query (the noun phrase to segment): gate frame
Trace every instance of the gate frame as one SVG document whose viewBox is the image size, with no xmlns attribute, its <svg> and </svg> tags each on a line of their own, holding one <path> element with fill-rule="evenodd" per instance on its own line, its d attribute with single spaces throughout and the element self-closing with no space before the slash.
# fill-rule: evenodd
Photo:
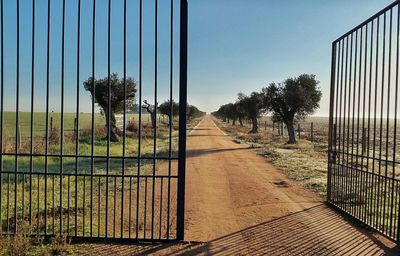
<svg viewBox="0 0 400 256">
<path fill-rule="evenodd" d="M 390 4 L 364 21 L 347 32 L 332 42 L 331 70 L 330 89 L 329 123 L 328 140 L 328 161 L 327 168 L 328 166 L 327 175 L 327 195 L 326 202 L 329 206 L 351 218 L 363 225 L 365 225 L 381 234 L 400 245 L 400 202 L 398 208 L 398 209 L 393 210 L 398 212 L 397 220 L 397 224 L 396 237 L 391 237 L 378 228 L 373 225 L 368 224 L 363 220 L 358 218 L 349 212 L 337 205 L 332 202 L 332 165 L 336 163 L 336 153 L 333 148 L 333 141 L 336 140 L 336 130 L 333 123 L 334 106 L 335 106 L 334 100 L 335 98 L 335 87 L 336 81 L 335 77 L 337 72 L 336 67 L 337 43 L 354 33 L 376 19 L 383 15 L 397 6 L 398 10 L 398 15 L 400 15 L 400 0 L 396 0 Z M 400 61 L 399 66 L 400 68 Z"/>
<path fill-rule="evenodd" d="M 188 0 L 180 0 L 180 55 L 179 96 L 179 133 L 178 166 L 178 186 L 177 209 L 177 235 L 176 239 L 180 241 L 184 240 L 184 229 L 185 207 L 185 187 L 186 165 L 186 125 L 187 121 L 186 118 L 187 96 L 187 74 L 188 52 Z"/>
<path fill-rule="evenodd" d="M 186 115 L 187 111 L 187 76 L 188 54 L 188 0 L 179 0 L 180 7 L 179 38 L 180 43 L 179 56 L 179 103 L 178 148 L 178 157 L 169 157 L 169 160 L 178 160 L 177 181 L 177 192 L 176 227 L 176 234 L 175 238 L 169 238 L 169 233 L 166 238 L 158 239 L 153 237 L 147 238 L 113 237 L 108 237 L 106 232 L 105 237 L 69 235 L 65 237 L 69 240 L 78 241 L 100 242 L 109 241 L 127 243 L 136 243 L 140 242 L 161 243 L 179 242 L 184 240 L 185 221 L 185 187 L 186 165 L 186 149 L 187 119 Z M 3 0 L 1 0 L 1 11 L 0 32 L 1 48 L 0 50 L 3 54 L 3 15 Z M 3 101 L 1 101 L 1 125 L 0 136 L 3 132 Z M 57 234 L 48 234 L 39 234 L 39 236 L 47 239 L 53 237 Z M 2 53 L 0 58 L 1 70 L 1 81 L 3 76 L 3 55 Z M 3 143 L 0 143 L 0 161 L 5 154 L 3 151 Z M 50 33 L 50 7 L 48 7 L 48 34 Z M 19 4 L 19 0 L 18 0 L 17 5 L 18 24 L 20 21 L 19 17 L 20 13 Z M 3 184 L 0 180 L 0 210 L 1 208 L 1 197 Z M 0 178 L 4 177 L 3 176 L 2 160 L 0 163 Z M 12 236 L 17 235 L 17 224 L 14 233 L 8 233 L 7 235 Z M 1 86 L 1 100 L 4 96 L 3 83 Z M 18 43 L 20 34 L 18 25 L 17 26 L 17 41 Z M 7 154 L 9 155 L 17 157 L 21 156 L 18 151 L 14 154 Z M 80 37 L 80 21 L 78 21 L 78 38 Z M 49 51 L 49 34 L 47 37 L 48 42 L 47 51 Z M 80 4 L 79 9 L 78 20 L 80 19 Z M 64 63 L 62 63 L 62 72 L 64 72 Z M 18 122 L 18 112 L 16 112 L 17 117 L 15 122 Z M 110 21 L 108 21 L 108 28 L 110 31 Z M 17 63 L 19 63 L 19 54 L 17 55 Z M 19 45 L 17 45 L 18 54 L 20 50 Z M 60 153 L 60 158 L 64 157 L 63 153 Z M 17 91 L 17 100 L 19 100 L 19 94 Z M 62 55 L 64 59 L 64 45 Z M 78 62 L 79 60 L 79 46 L 78 48 Z M 63 32 L 62 39 L 64 41 L 64 30 Z M 21 175 L 16 172 L 15 176 Z M 47 158 L 48 154 L 46 151 L 45 155 Z M 2 235 L 6 235 L 6 234 L 1 231 Z M 47 65 L 49 65 L 49 60 L 47 60 Z M 110 65 L 110 60 L 108 60 L 108 65 Z M 19 79 L 19 74 L 17 74 L 17 79 Z M 43 172 L 43 176 L 48 173 Z M 15 212 L 17 208 L 15 202 Z M 38 235 L 30 234 L 34 237 Z M 64 174 L 61 171 L 60 176 Z M 108 12 L 110 12 L 110 5 L 109 7 Z M 36 8 L 34 4 L 32 8 Z M 36 35 L 34 31 L 32 35 Z M 170 37 L 174 37 L 172 33 Z M 110 41 L 108 46 L 110 49 Z M 112 1 L 109 1 L 109 6 Z M 32 151 L 29 156 L 32 156 Z M 126 5 L 124 9 L 126 12 Z M 94 23 L 95 18 L 93 18 Z M 2 217 L 0 213 L 0 218 Z M 1 218 L 0 223 L 2 223 Z"/>
</svg>

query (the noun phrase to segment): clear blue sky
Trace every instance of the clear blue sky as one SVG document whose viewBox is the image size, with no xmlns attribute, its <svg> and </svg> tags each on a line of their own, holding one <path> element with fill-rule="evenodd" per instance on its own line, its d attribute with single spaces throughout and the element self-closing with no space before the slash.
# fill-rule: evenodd
<svg viewBox="0 0 400 256">
<path fill-rule="evenodd" d="M 336 38 L 392 2 L 391 0 L 228 0 L 189 0 L 189 79 L 188 98 L 189 102 L 208 112 L 215 110 L 222 104 L 235 100 L 238 92 L 250 93 L 255 90 L 259 90 L 270 82 L 279 82 L 290 76 L 296 76 L 303 73 L 311 73 L 317 76 L 324 95 L 318 115 L 326 115 L 328 111 L 331 43 Z M 35 69 L 35 111 L 43 111 L 45 105 L 47 6 L 47 0 L 36 0 Z M 76 108 L 76 60 L 77 0 L 67 0 L 65 60 L 66 112 L 74 112 Z M 16 0 L 5 0 L 5 101 L 6 109 L 15 111 L 16 31 Z M 31 65 L 31 40 L 32 0 L 21 0 L 21 26 L 20 111 L 29 111 L 30 105 Z M 50 63 L 50 110 L 60 111 L 61 42 L 61 0 L 52 0 Z M 81 104 L 80 111 L 86 112 L 90 111 L 89 94 L 83 90 L 82 82 L 91 74 L 91 54 L 92 0 L 82 0 L 81 41 L 81 56 L 79 84 Z M 153 101 L 154 73 L 154 0 L 144 0 L 144 49 L 143 77 L 144 98 Z M 159 102 L 168 98 L 169 51 L 169 0 L 159 0 Z M 107 73 L 107 0 L 97 0 L 96 39 L 96 77 L 104 77 Z M 112 0 L 112 36 L 111 71 L 122 74 L 123 62 L 123 11 L 123 0 Z M 128 4 L 127 16 L 128 74 L 138 80 L 138 0 L 127 0 Z M 175 41 L 175 98 L 177 95 L 178 45 Z M 175 18 L 175 39 L 178 40 L 178 14 Z M 175 12 L 178 12 L 178 0 L 175 0 Z"/>
<path fill-rule="evenodd" d="M 303 73 L 311 73 L 316 75 L 323 92 L 321 108 L 316 115 L 328 115 L 330 72 L 331 42 L 338 37 L 374 14 L 392 2 L 391 0 L 274 0 L 189 0 L 190 8 L 189 100 L 206 111 L 211 111 L 217 108 L 220 104 L 235 100 L 237 92 L 249 93 L 260 89 L 272 81 L 279 82 L 290 76 L 296 76 Z"/>
</svg>

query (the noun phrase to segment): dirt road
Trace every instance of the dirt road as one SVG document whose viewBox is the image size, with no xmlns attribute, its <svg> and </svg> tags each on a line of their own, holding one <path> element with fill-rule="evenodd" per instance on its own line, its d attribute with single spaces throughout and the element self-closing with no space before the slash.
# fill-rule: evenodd
<svg viewBox="0 0 400 256">
<path fill-rule="evenodd" d="M 363 234 L 351 225 L 335 212 L 325 206 L 318 196 L 289 179 L 273 166 L 267 163 L 263 157 L 257 155 L 246 145 L 236 144 L 217 127 L 210 117 L 206 117 L 188 137 L 187 183 L 186 210 L 186 240 L 207 242 L 193 252 L 229 254 L 248 253 L 275 255 L 317 255 L 326 254 L 337 255 L 348 254 L 373 255 L 382 254 L 386 248 L 370 234 Z"/>
<path fill-rule="evenodd" d="M 359 229 L 352 225 L 340 215 L 327 207 L 318 196 L 288 178 L 246 145 L 236 144 L 217 127 L 208 115 L 188 136 L 187 145 L 186 226 L 185 239 L 195 243 L 125 246 L 105 244 L 103 252 L 107 254 L 111 252 L 120 255 L 141 255 L 145 254 L 166 255 L 386 255 L 400 255 L 394 248 L 395 244 L 375 234 Z M 96 255 L 102 255 L 97 249 Z"/>
</svg>

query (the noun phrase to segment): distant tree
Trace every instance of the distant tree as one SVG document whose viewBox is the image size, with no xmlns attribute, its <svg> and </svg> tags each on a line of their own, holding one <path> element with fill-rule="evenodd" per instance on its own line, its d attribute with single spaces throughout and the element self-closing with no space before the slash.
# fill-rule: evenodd
<svg viewBox="0 0 400 256">
<path fill-rule="evenodd" d="M 199 110 L 196 106 L 192 105 L 187 105 L 187 118 L 188 120 L 192 120 L 194 118 L 200 117 L 205 115 L 206 113 L 202 111 Z"/>
<path fill-rule="evenodd" d="M 144 109 L 150 114 L 150 117 L 153 130 L 154 129 L 156 128 L 156 122 L 157 104 L 158 104 L 157 102 L 156 106 L 152 105 L 145 100 L 144 101 L 142 107 Z"/>
<path fill-rule="evenodd" d="M 228 109 L 227 108 L 227 104 L 223 105 L 221 105 L 217 111 L 215 111 L 213 115 L 218 118 L 222 119 L 223 122 L 227 122 L 229 123 L 228 115 L 227 113 Z"/>
<path fill-rule="evenodd" d="M 235 110 L 233 110 L 237 113 L 235 113 L 239 122 L 240 126 L 243 126 L 243 120 L 246 116 L 246 112 L 245 111 L 240 104 L 241 103 L 237 101 L 237 102 L 234 103 L 234 106 Z"/>
<path fill-rule="evenodd" d="M 238 115 L 236 107 L 234 103 L 228 103 L 227 106 L 227 114 L 229 119 L 232 120 L 232 125 L 235 125 L 236 123 L 237 118 L 238 120 Z"/>
<path fill-rule="evenodd" d="M 257 120 L 265 111 L 267 106 L 266 105 L 265 99 L 263 93 L 257 92 L 253 92 L 248 96 L 244 94 L 239 92 L 238 96 L 238 105 L 245 115 L 246 117 L 252 121 L 252 128 L 250 132 L 251 133 L 257 133 L 258 131 L 258 120 Z"/>
<path fill-rule="evenodd" d="M 303 74 L 295 78 L 289 78 L 278 84 L 272 83 L 263 89 L 265 100 L 269 101 L 268 110 L 272 112 L 272 117 L 274 121 L 283 122 L 285 123 L 288 131 L 289 139 L 288 143 L 292 144 L 296 143 L 294 124 L 299 120 L 313 113 L 319 106 L 322 94 L 318 86 L 319 82 L 315 79 L 315 75 Z"/>
<path fill-rule="evenodd" d="M 107 129 L 110 127 L 107 134 L 110 134 L 110 142 L 119 142 L 118 131 L 116 124 L 115 114 L 123 111 L 125 106 L 127 111 L 135 107 L 136 81 L 130 77 L 126 78 L 125 82 L 123 78 L 119 79 L 117 73 L 110 74 L 110 79 L 107 77 L 100 79 L 95 79 L 94 84 L 93 83 L 93 78 L 89 77 L 83 84 L 86 91 L 90 92 L 92 97 L 101 109 L 101 111 L 105 116 Z M 109 94 L 109 88 L 111 93 Z"/>
<path fill-rule="evenodd" d="M 159 105 L 159 113 L 168 117 L 170 122 L 171 120 L 171 116 L 170 118 L 171 112 L 172 109 L 172 119 L 177 116 L 179 115 L 179 104 L 173 101 L 171 102 L 168 100 Z"/>
</svg>

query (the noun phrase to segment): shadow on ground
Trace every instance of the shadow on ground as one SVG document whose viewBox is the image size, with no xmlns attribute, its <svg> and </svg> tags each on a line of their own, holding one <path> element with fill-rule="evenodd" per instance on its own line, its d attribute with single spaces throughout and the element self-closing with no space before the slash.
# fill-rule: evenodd
<svg viewBox="0 0 400 256">
<path fill-rule="evenodd" d="M 337 213 L 323 204 L 265 222 L 204 243 L 155 244 L 126 245 L 110 244 L 96 244 L 86 252 L 90 255 L 212 255 L 399 255 L 400 251 L 394 246 L 384 244 L 371 233 L 366 231 L 360 231 L 356 228 L 347 224 L 345 219 L 336 217 Z M 319 234 L 318 238 L 315 234 Z"/>
</svg>

